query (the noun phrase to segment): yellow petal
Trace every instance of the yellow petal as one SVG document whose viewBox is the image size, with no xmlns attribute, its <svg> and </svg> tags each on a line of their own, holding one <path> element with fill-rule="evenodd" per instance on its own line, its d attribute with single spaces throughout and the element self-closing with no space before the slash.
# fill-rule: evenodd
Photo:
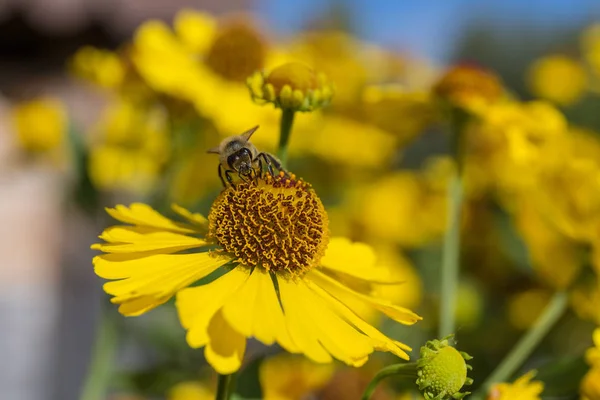
<svg viewBox="0 0 600 400">
<path fill-rule="evenodd" d="M 230 374 L 236 372 L 240 367 L 244 356 L 246 344 L 246 338 L 231 328 L 223 317 L 220 311 L 214 315 L 209 324 L 208 329 L 209 341 L 205 348 L 205 357 L 209 364 L 220 374 Z"/>
<path fill-rule="evenodd" d="M 175 222 L 163 216 L 146 204 L 140 203 L 134 203 L 127 207 L 123 205 L 118 205 L 114 208 L 107 208 L 106 211 L 114 218 L 122 222 L 134 225 L 150 227 L 181 233 L 198 233 L 197 229 L 191 226 L 184 224 Z"/>
<path fill-rule="evenodd" d="M 181 324 L 188 331 L 186 338 L 189 345 L 193 348 L 205 346 L 209 339 L 207 329 L 210 321 L 213 316 L 223 305 L 226 300 L 235 293 L 242 284 L 248 279 L 249 271 L 244 268 L 235 268 L 212 282 L 204 285 L 184 289 L 178 292 L 176 300 L 176 306 Z"/>
<path fill-rule="evenodd" d="M 396 306 L 386 300 L 374 298 L 357 292 L 345 286 L 334 279 L 314 269 L 308 273 L 306 278 L 313 281 L 335 297 L 345 294 L 350 295 L 356 299 L 382 312 L 389 317 L 396 321 L 407 325 L 411 325 L 423 318 L 410 310 L 403 307 Z"/>
<path fill-rule="evenodd" d="M 410 347 L 387 337 L 377 329 L 363 320 L 342 302 L 321 288 L 313 282 L 306 281 L 307 286 L 323 299 L 342 317 L 366 335 L 375 340 L 375 349 L 384 351 L 388 351 L 396 355 L 401 358 L 408 360 L 410 356 L 403 350 L 411 351 Z"/>
<path fill-rule="evenodd" d="M 600 351 L 600 328 L 596 328 L 593 333 L 593 340 L 595 347 L 597 347 Z"/>
<path fill-rule="evenodd" d="M 188 220 L 190 223 L 195 224 L 205 229 L 208 227 L 208 219 L 201 214 L 197 213 L 193 213 L 186 209 L 176 204 L 171 205 L 172 210 L 180 216 Z"/>
<path fill-rule="evenodd" d="M 314 361 L 320 363 L 328 363 L 332 361 L 332 357 L 326 349 L 320 343 L 309 320 L 305 318 L 305 313 L 302 306 L 303 299 L 296 283 L 286 281 L 282 279 L 278 280 L 280 296 L 284 310 L 285 319 L 291 338 L 301 352 Z"/>
<path fill-rule="evenodd" d="M 154 251 L 160 249 L 164 253 L 172 253 L 184 250 L 204 246 L 208 243 L 205 240 L 172 232 L 161 230 L 155 228 L 140 226 L 125 226 L 121 225 L 108 228 L 98 237 L 109 243 L 105 244 L 96 244 L 92 245 L 92 249 L 110 253 L 130 253 Z"/>
<path fill-rule="evenodd" d="M 270 346 L 276 341 L 289 352 L 299 352 L 298 348 L 293 344 L 284 321 L 284 316 L 270 275 L 256 267 L 249 278 L 240 288 L 237 292 L 226 301 L 223 307 L 223 316 L 234 329 L 248 337 L 253 337 Z"/>
<path fill-rule="evenodd" d="M 335 237 L 330 240 L 325 254 L 321 261 L 322 266 L 337 272 L 341 272 L 360 279 L 375 283 L 393 284 L 402 283 L 396 279 L 388 268 L 377 265 L 375 252 L 369 245 L 358 242 L 352 242 L 348 239 L 344 237 Z"/>
<path fill-rule="evenodd" d="M 118 310 L 123 314 L 129 316 L 139 315 L 165 302 L 179 290 L 210 274 L 218 268 L 230 261 L 229 257 L 215 256 L 209 253 L 167 255 L 161 254 L 138 258 L 133 258 L 128 254 L 109 254 L 97 256 L 93 260 L 96 274 L 104 278 L 121 280 L 105 283 L 104 290 L 109 294 L 114 295 L 110 302 L 123 305 Z"/>
<path fill-rule="evenodd" d="M 373 341 L 350 325 L 331 309 L 325 301 L 308 288 L 303 281 L 296 283 L 298 299 L 297 300 L 303 312 L 302 318 L 306 319 L 312 328 L 315 335 L 326 350 L 334 357 L 342 361 L 351 366 L 358 367 L 362 365 L 368 360 L 368 356 L 374 351 Z"/>
</svg>

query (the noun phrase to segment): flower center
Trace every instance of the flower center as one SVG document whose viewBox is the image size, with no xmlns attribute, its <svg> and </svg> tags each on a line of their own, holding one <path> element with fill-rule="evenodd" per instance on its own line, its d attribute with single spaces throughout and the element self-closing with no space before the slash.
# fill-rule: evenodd
<svg viewBox="0 0 600 400">
<path fill-rule="evenodd" d="M 267 83 L 272 84 L 276 92 L 279 92 L 285 85 L 289 85 L 293 90 L 298 89 L 304 92 L 318 88 L 319 84 L 316 74 L 312 69 L 300 63 L 292 62 L 280 66 L 273 70 L 266 79 Z"/>
<path fill-rule="evenodd" d="M 255 71 L 263 68 L 264 60 L 266 56 L 266 49 L 263 40 L 258 33 L 249 25 L 241 21 L 236 21 L 225 27 L 218 34 L 206 56 L 206 62 L 216 73 L 229 80 L 242 82 Z"/>
<path fill-rule="evenodd" d="M 287 277 L 299 277 L 318 264 L 325 251 L 329 239 L 327 214 L 320 200 L 310 185 L 292 175 L 288 178 L 282 174 L 274 177 L 268 175 L 253 182 L 241 182 L 222 191 L 215 201 L 209 214 L 209 231 L 208 236 L 220 244 L 225 251 L 235 256 L 242 264 L 252 267 L 260 267 Z"/>
</svg>

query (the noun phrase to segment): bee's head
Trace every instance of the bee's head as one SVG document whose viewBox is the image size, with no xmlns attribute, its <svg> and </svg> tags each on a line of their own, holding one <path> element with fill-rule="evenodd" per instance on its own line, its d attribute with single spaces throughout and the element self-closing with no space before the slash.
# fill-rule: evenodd
<svg viewBox="0 0 600 400">
<path fill-rule="evenodd" d="M 251 174 L 252 170 L 253 157 L 251 149 L 247 145 L 234 152 L 227 157 L 227 163 L 230 168 L 238 172 L 242 175 L 247 175 Z"/>
</svg>

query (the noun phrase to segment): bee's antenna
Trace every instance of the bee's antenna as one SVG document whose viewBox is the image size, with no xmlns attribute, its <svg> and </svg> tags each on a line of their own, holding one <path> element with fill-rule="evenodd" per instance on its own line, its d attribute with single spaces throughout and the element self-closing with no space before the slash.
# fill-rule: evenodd
<svg viewBox="0 0 600 400">
<path fill-rule="evenodd" d="M 219 147 L 217 146 L 218 147 L 209 148 L 211 149 L 207 150 L 207 153 L 212 154 L 220 154 Z"/>
<path fill-rule="evenodd" d="M 247 141 L 249 141 L 254 132 L 259 128 L 259 125 L 258 125 L 254 127 L 241 134 L 240 136 L 245 137 L 243 138 Z"/>
</svg>

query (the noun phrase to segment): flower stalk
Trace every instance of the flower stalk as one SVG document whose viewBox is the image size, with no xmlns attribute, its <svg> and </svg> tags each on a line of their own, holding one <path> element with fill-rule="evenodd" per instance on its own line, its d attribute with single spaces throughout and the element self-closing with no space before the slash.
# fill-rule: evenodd
<svg viewBox="0 0 600 400">
<path fill-rule="evenodd" d="M 518 342 L 482 385 L 478 392 L 473 397 L 474 400 L 483 400 L 494 384 L 507 381 L 531 354 L 565 312 L 568 304 L 568 296 L 566 292 L 561 291 L 555 293 L 551 300 L 535 323 Z"/>
<path fill-rule="evenodd" d="M 292 109 L 283 108 L 281 117 L 280 126 L 280 135 L 279 144 L 278 148 L 277 155 L 283 166 L 286 167 L 287 163 L 288 151 L 289 142 L 295 115 L 295 111 Z"/>
<path fill-rule="evenodd" d="M 218 378 L 217 391 L 215 396 L 215 400 L 229 400 L 232 394 L 235 380 L 235 374 L 223 375 L 219 373 Z"/>
<path fill-rule="evenodd" d="M 466 125 L 468 115 L 460 109 L 452 109 L 451 114 L 451 138 L 452 154 L 455 160 L 456 172 L 449 183 L 448 194 L 448 200 L 447 223 L 443 246 L 441 273 L 441 281 L 439 337 L 445 337 L 454 333 L 455 325 L 455 314 L 456 296 L 459 278 L 460 246 L 460 231 L 463 196 L 463 186 L 462 177 L 463 173 L 462 150 L 463 131 Z"/>
<path fill-rule="evenodd" d="M 405 378 L 417 379 L 417 363 L 404 363 L 402 364 L 396 364 L 388 366 L 380 370 L 371 381 L 370 381 L 361 398 L 361 400 L 369 400 L 375 391 L 380 382 L 386 378 L 393 376 Z"/>
<path fill-rule="evenodd" d="M 97 331 L 89 369 L 81 393 L 80 400 L 104 400 L 106 397 L 106 392 L 110 379 L 114 355 L 118 341 L 117 326 L 106 310 L 103 310 Z"/>
</svg>

